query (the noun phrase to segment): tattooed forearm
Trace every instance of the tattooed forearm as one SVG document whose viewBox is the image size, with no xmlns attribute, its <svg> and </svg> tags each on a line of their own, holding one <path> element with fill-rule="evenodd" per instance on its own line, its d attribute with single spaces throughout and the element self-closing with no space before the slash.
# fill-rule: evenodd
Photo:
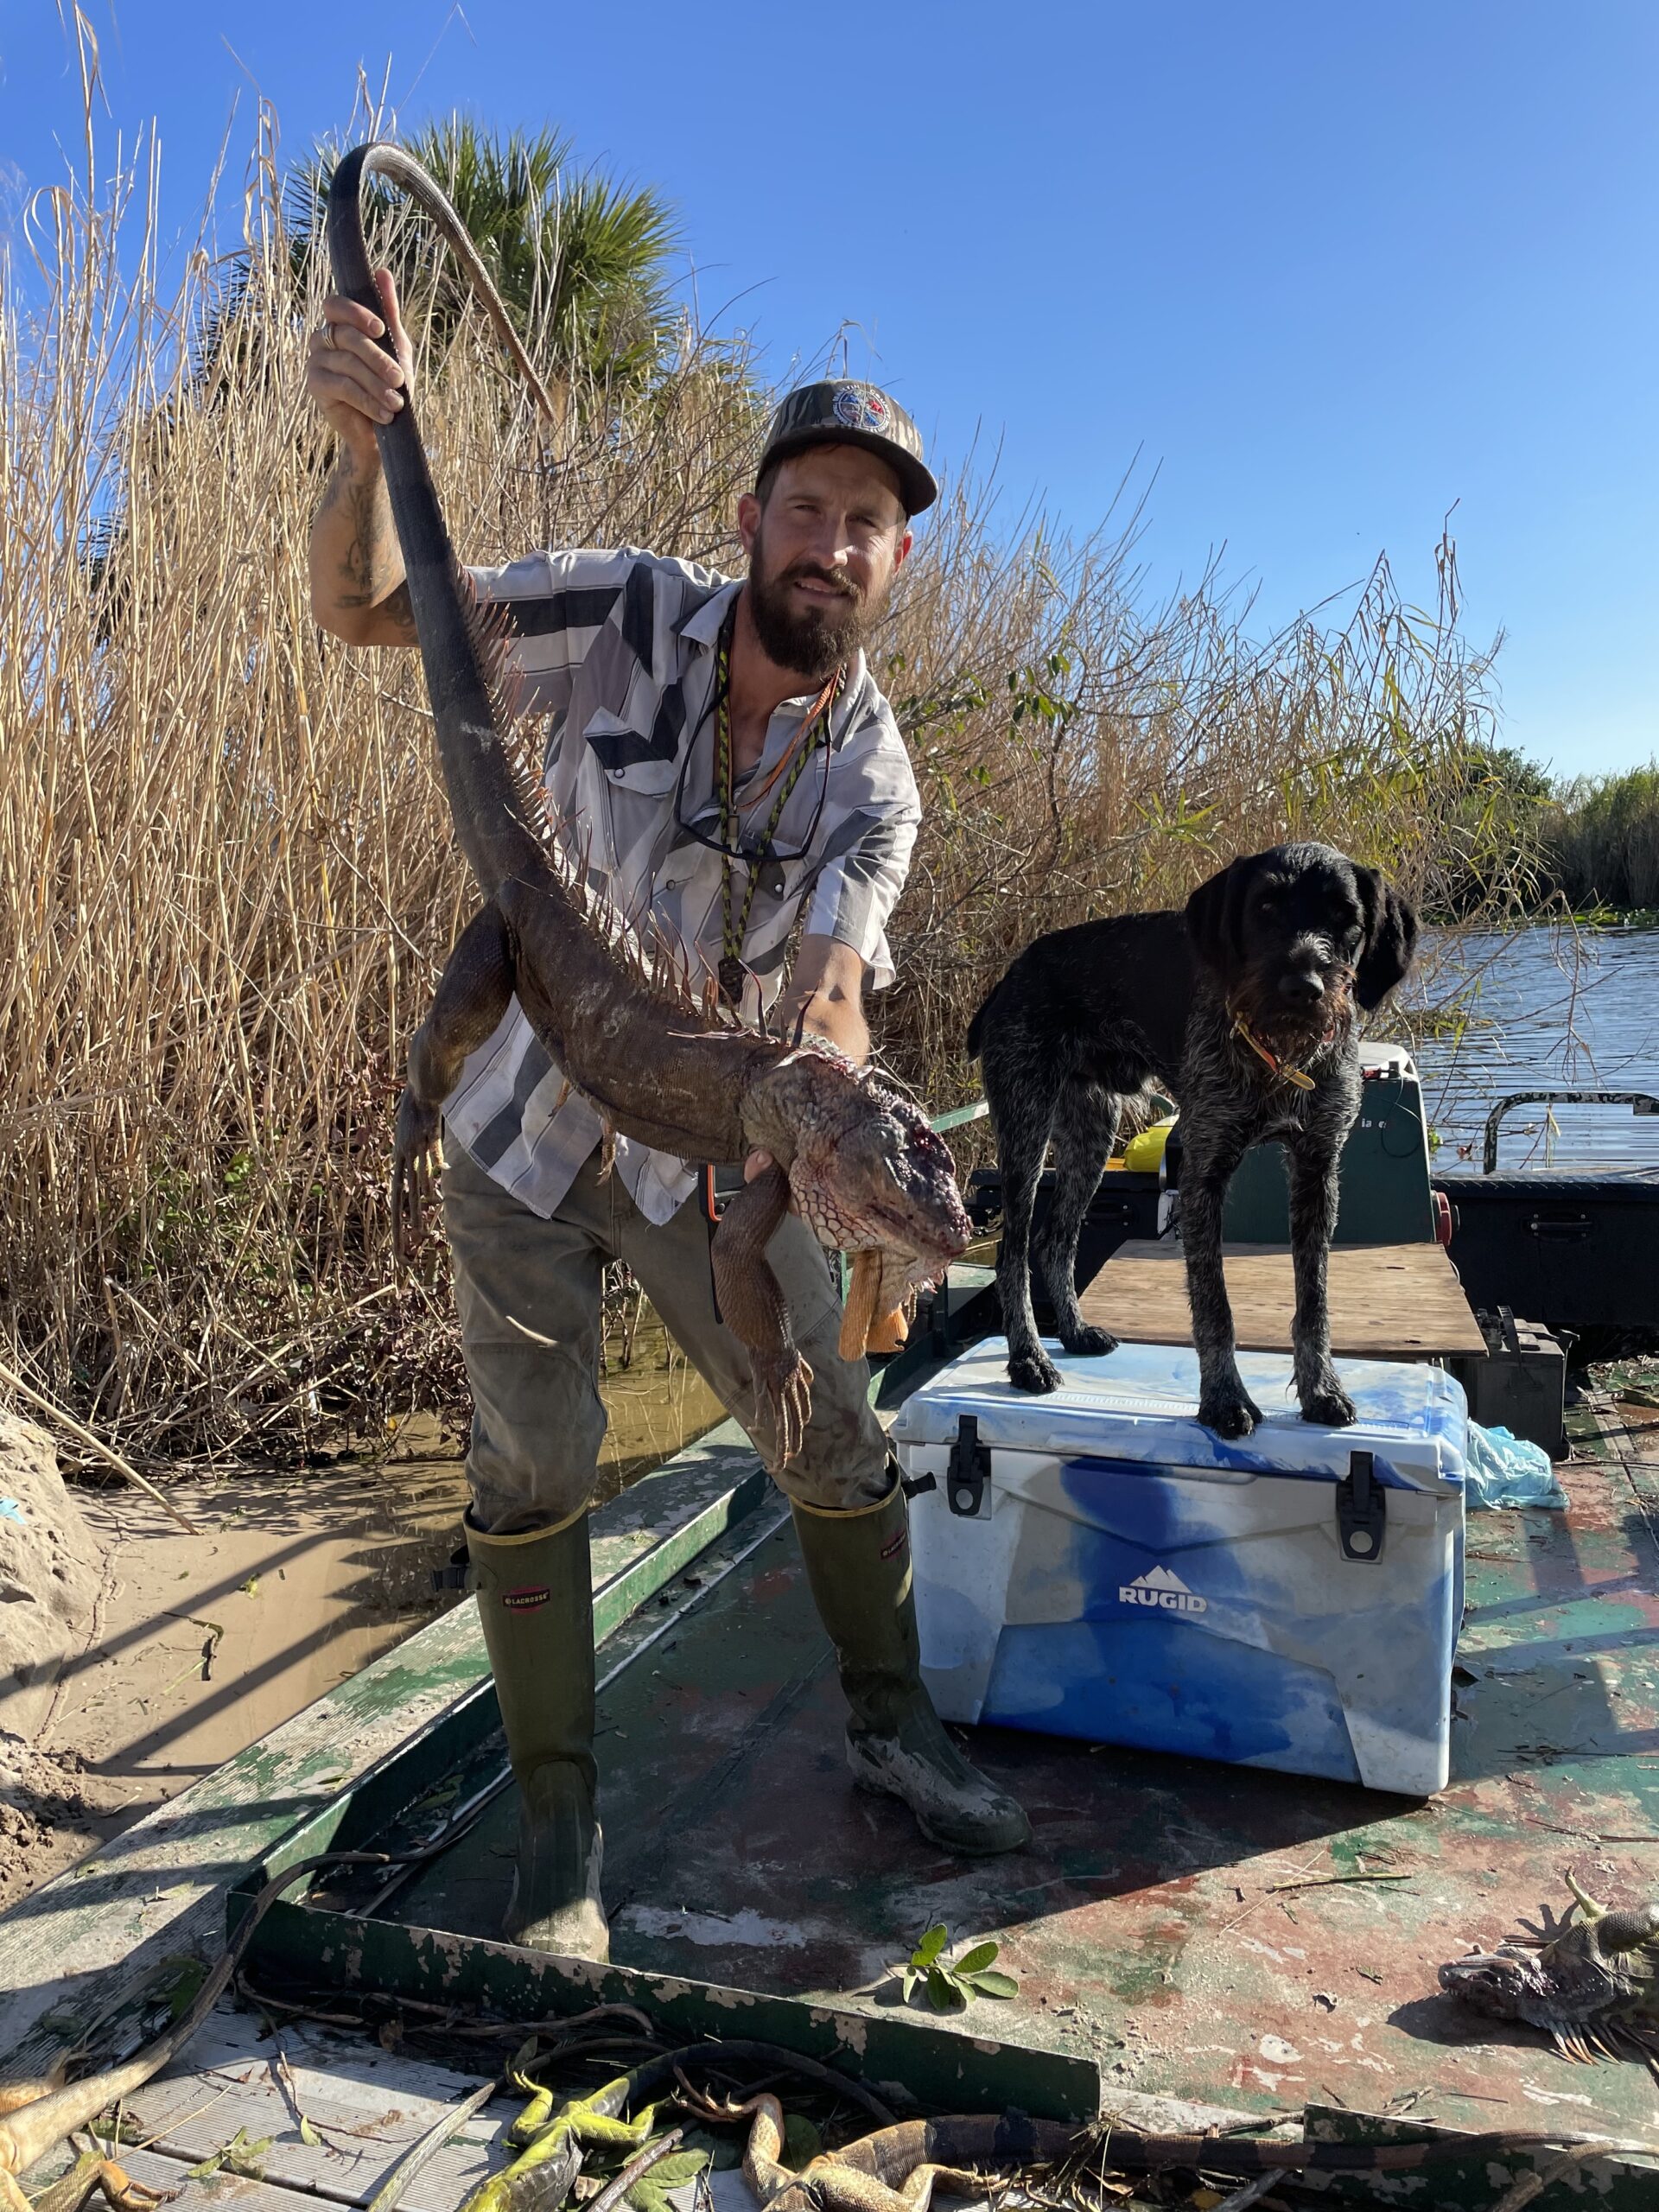
<svg viewBox="0 0 1659 2212">
<path fill-rule="evenodd" d="M 383 477 L 377 466 L 365 467 L 348 448 L 343 446 L 314 521 L 310 547 L 310 573 L 313 610 L 320 624 L 352 643 L 413 644 L 416 638 L 402 559 Z"/>
</svg>

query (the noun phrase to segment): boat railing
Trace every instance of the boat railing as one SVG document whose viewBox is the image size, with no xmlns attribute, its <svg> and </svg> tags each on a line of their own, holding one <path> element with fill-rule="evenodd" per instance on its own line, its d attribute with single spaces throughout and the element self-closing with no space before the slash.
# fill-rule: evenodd
<svg viewBox="0 0 1659 2212">
<path fill-rule="evenodd" d="M 1551 1106 L 1572 1104 L 1629 1105 L 1637 1116 L 1659 1116 L 1659 1097 L 1649 1093 L 1605 1090 L 1528 1090 L 1507 1095 L 1494 1104 L 1484 1123 L 1482 1173 L 1488 1175 L 1497 1173 L 1499 1125 L 1510 1110 L 1523 1105 L 1541 1103 Z"/>
<path fill-rule="evenodd" d="M 929 1125 L 937 1133 L 943 1134 L 948 1131 L 988 1117 L 988 1103 L 982 1097 L 970 1104 L 929 1116 Z"/>
</svg>

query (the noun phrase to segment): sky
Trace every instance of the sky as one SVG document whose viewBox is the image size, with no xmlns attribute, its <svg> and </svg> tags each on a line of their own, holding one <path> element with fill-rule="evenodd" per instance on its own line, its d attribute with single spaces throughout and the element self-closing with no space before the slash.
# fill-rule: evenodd
<svg viewBox="0 0 1659 2212">
<path fill-rule="evenodd" d="M 163 149 L 163 221 L 188 237 L 228 125 L 238 189 L 260 92 L 274 103 L 289 156 L 345 126 L 361 65 L 410 127 L 458 107 L 497 129 L 557 127 L 583 160 L 666 194 L 687 241 L 683 281 L 707 317 L 752 332 L 775 379 L 846 334 L 849 369 L 886 385 L 946 462 L 995 452 L 1006 512 L 1038 502 L 1075 533 L 1096 528 L 1126 478 L 1145 499 L 1146 590 L 1161 597 L 1217 557 L 1263 632 L 1358 582 L 1384 552 L 1407 595 L 1433 601 L 1434 546 L 1450 514 L 1471 641 L 1505 637 L 1498 664 L 1505 738 L 1561 774 L 1618 771 L 1659 753 L 1653 642 L 1659 634 L 1659 10 L 1651 0 L 1101 0 L 892 1 L 873 9 L 556 0 L 291 0 L 256 10 L 216 0 L 82 0 L 100 41 L 109 137 L 156 123 Z M 0 13 L 0 204 L 57 181 L 80 143 L 79 88 L 56 0 L 7 0 Z"/>
</svg>

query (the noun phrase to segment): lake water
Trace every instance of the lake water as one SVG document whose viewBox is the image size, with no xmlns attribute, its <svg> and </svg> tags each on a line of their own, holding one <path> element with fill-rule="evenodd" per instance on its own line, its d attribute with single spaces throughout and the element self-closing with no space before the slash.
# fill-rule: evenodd
<svg viewBox="0 0 1659 2212">
<path fill-rule="evenodd" d="M 1484 1123 L 1491 1104 L 1507 1093 L 1536 1088 L 1659 1092 L 1659 930 L 1573 931 L 1542 926 L 1497 935 L 1430 941 L 1421 984 L 1402 1009 L 1415 1032 L 1425 1005 L 1443 1011 L 1416 1045 L 1431 1126 L 1442 1140 L 1434 1163 L 1441 1169 L 1480 1169 Z M 1545 1166 L 1571 1170 L 1659 1166 L 1659 1117 L 1637 1117 L 1626 1107 L 1515 1108 L 1501 1125 L 1499 1172 Z M 1441 1027 L 1448 1003 L 1468 1018 L 1460 1035 Z"/>
</svg>

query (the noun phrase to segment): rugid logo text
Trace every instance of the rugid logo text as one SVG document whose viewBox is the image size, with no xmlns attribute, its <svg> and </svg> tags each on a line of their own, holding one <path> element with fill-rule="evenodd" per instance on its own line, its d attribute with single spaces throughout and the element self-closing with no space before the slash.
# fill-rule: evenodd
<svg viewBox="0 0 1659 2212">
<path fill-rule="evenodd" d="M 1207 1611 L 1207 1600 L 1190 1589 L 1174 1573 L 1160 1565 L 1119 1589 L 1119 1602 L 1198 1616 Z"/>
</svg>

